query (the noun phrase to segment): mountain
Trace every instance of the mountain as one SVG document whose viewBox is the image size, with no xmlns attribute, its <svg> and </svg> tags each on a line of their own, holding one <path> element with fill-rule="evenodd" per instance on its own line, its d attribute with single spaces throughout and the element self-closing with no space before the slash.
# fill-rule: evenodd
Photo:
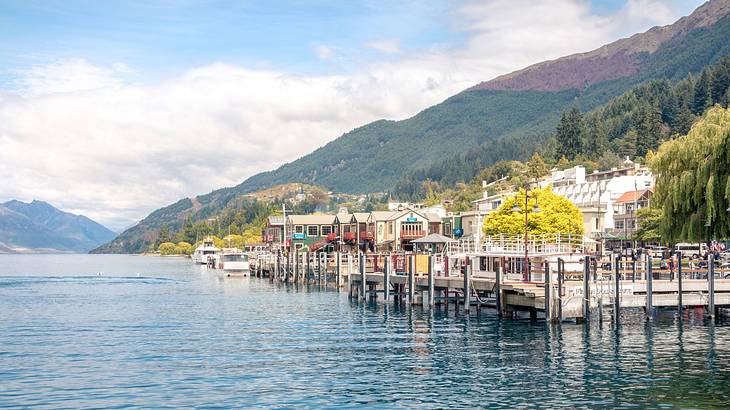
<svg viewBox="0 0 730 410">
<path fill-rule="evenodd" d="M 35 200 L 29 203 L 13 200 L 0 204 L 0 253 L 15 252 L 85 252 L 113 239 L 117 234 L 85 216 L 64 212 L 45 202 Z"/>
<path fill-rule="evenodd" d="M 297 160 L 270 171 L 254 175 L 235 187 L 221 189 L 191 199 L 187 198 L 154 212 L 138 225 L 119 236 L 125 238 L 99 248 L 100 252 L 140 252 L 149 239 L 141 236 L 159 227 L 162 220 L 180 221 L 183 213 L 194 213 L 199 204 L 225 204 L 247 193 L 290 182 L 317 184 L 334 191 L 349 193 L 387 192 L 399 183 L 418 181 L 414 174 L 424 179 L 450 172 L 452 181 L 469 180 L 482 168 L 498 161 L 512 159 L 525 160 L 548 141 L 562 113 L 575 106 L 584 111 L 594 110 L 635 86 L 657 78 L 677 81 L 699 71 L 730 53 L 730 0 L 712 0 L 670 26 L 659 27 L 607 45 L 596 50 L 541 63 L 476 85 L 403 121 L 380 120 L 355 129 Z"/>
</svg>

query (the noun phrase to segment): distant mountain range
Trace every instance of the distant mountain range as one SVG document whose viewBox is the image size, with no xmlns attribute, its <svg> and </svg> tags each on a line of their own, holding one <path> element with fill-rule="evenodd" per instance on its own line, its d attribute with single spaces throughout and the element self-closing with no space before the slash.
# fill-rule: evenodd
<svg viewBox="0 0 730 410">
<path fill-rule="evenodd" d="M 77 215 L 62 211 L 45 202 L 35 200 L 29 203 L 13 200 L 0 204 L 0 253 L 78 252 L 83 253 L 115 238 L 117 234 L 96 222 L 82 215 Z"/>
<path fill-rule="evenodd" d="M 435 179 L 442 176 L 445 163 L 455 179 L 470 180 L 482 168 L 501 160 L 524 160 L 548 141 L 561 114 L 574 106 L 589 112 L 639 84 L 656 79 L 678 80 L 694 73 L 730 54 L 730 0 L 711 0 L 670 26 L 659 27 L 604 46 L 596 50 L 541 63 L 476 85 L 403 121 L 380 120 L 355 129 L 297 160 L 270 171 L 254 175 L 235 187 L 219 189 L 208 194 L 184 199 L 156 211 L 114 241 L 99 248 L 96 252 L 137 252 L 145 250 L 161 223 L 179 227 L 188 216 L 198 219 L 197 212 L 214 204 L 218 210 L 242 195 L 285 183 L 298 182 L 319 185 L 331 190 L 348 193 L 364 193 L 388 191 L 403 181 L 414 181 L 413 174 Z"/>
</svg>

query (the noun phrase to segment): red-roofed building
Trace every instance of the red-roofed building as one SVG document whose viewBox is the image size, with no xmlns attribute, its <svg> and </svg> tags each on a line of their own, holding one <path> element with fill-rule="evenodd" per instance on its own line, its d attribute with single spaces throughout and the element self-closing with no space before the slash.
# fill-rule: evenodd
<svg viewBox="0 0 730 410">
<path fill-rule="evenodd" d="M 614 203 L 614 234 L 624 238 L 629 239 L 638 227 L 638 220 L 636 216 L 636 210 L 648 207 L 650 203 L 653 193 L 653 189 L 636 190 L 628 191 L 621 195 Z"/>
</svg>

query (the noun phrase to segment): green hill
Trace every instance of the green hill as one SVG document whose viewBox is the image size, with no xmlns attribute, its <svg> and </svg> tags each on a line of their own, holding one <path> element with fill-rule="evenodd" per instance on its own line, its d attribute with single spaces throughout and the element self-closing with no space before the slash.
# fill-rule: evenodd
<svg viewBox="0 0 730 410">
<path fill-rule="evenodd" d="M 392 191 L 406 193 L 425 178 L 451 183 L 470 180 L 482 168 L 504 159 L 525 159 L 548 142 L 562 113 L 575 105 L 583 111 L 591 111 L 639 84 L 657 79 L 676 81 L 702 69 L 730 53 L 730 0 L 712 0 L 670 26 L 659 27 L 610 44 L 593 51 L 538 64 L 475 86 L 458 94 L 403 121 L 380 120 L 355 129 L 297 160 L 270 171 L 254 175 L 235 187 L 222 189 L 191 199 L 185 199 L 155 212 L 109 244 L 99 248 L 99 252 L 139 252 L 149 241 L 149 235 L 163 223 L 185 221 L 182 215 L 222 208 L 241 195 L 285 183 L 298 182 L 320 185 L 334 191 L 352 193 Z"/>
</svg>

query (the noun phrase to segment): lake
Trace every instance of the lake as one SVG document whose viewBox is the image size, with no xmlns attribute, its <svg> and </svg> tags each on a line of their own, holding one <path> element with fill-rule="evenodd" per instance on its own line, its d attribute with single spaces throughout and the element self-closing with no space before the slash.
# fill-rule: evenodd
<svg viewBox="0 0 730 410">
<path fill-rule="evenodd" d="M 0 407 L 43 407 L 47 408 L 192 407 L 336 408 L 351 407 L 453 408 L 494 407 L 664 407 L 727 408 L 730 404 L 730 326 L 705 321 L 701 311 L 687 310 L 680 320 L 674 311 L 661 311 L 653 322 L 645 322 L 641 313 L 629 314 L 617 329 L 608 318 L 602 323 L 549 325 L 542 322 L 499 320 L 492 310 L 466 315 L 445 310 L 349 301 L 346 291 L 313 287 L 290 287 L 255 278 L 224 278 L 185 259 L 118 255 L 0 255 Z"/>
</svg>

